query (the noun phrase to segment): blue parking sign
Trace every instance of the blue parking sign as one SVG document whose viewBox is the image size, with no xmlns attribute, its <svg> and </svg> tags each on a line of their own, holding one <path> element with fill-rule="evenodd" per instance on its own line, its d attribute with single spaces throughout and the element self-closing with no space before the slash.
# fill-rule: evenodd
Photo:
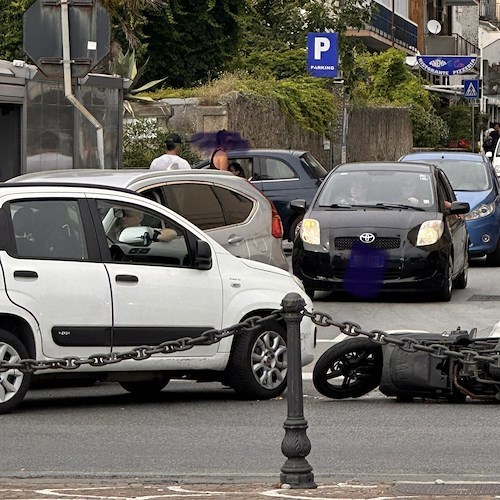
<svg viewBox="0 0 500 500">
<path fill-rule="evenodd" d="M 308 57 L 307 61 L 309 75 L 317 77 L 338 77 L 338 33 L 308 33 Z"/>
</svg>

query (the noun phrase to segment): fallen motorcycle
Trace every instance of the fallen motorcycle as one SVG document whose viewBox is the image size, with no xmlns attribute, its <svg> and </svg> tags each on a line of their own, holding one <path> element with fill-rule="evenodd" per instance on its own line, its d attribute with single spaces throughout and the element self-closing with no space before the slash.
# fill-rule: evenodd
<svg viewBox="0 0 500 500">
<path fill-rule="evenodd" d="M 459 329 L 438 334 L 425 332 L 402 332 L 386 335 L 379 341 L 360 336 L 350 337 L 332 346 L 318 360 L 313 371 L 313 382 L 316 389 L 323 395 L 333 399 L 356 398 L 364 395 L 378 387 L 381 393 L 387 396 L 395 397 L 400 401 L 410 401 L 415 398 L 432 399 L 441 399 L 457 403 L 464 402 L 467 397 L 479 400 L 500 401 L 500 338 L 476 338 L 476 329 L 466 331 Z"/>
</svg>

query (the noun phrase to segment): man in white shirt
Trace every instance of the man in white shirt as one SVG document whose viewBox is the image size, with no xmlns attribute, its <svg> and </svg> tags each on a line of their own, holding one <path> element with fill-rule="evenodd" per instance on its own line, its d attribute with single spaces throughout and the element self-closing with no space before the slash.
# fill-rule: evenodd
<svg viewBox="0 0 500 500">
<path fill-rule="evenodd" d="M 150 167 L 151 170 L 182 170 L 191 169 L 190 164 L 184 159 L 179 156 L 181 149 L 182 142 L 181 138 L 178 134 L 172 133 L 166 138 L 166 153 L 152 161 Z"/>
</svg>

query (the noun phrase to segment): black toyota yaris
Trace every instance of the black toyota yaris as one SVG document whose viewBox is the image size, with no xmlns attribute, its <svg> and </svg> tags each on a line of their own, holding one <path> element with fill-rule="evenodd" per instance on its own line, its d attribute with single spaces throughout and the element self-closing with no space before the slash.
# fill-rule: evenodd
<svg viewBox="0 0 500 500">
<path fill-rule="evenodd" d="M 293 272 L 302 280 L 307 291 L 312 295 L 317 290 L 344 290 L 357 297 L 372 298 L 384 291 L 405 291 L 430 293 L 437 300 L 450 301 L 453 287 L 465 288 L 467 284 L 468 262 L 468 236 L 463 215 L 469 211 L 469 204 L 456 201 L 454 192 L 444 172 L 433 165 L 401 162 L 357 162 L 339 165 L 330 172 L 320 187 L 309 208 L 304 200 L 293 200 L 293 210 L 305 212 L 302 224 L 295 237 L 292 256 Z"/>
</svg>

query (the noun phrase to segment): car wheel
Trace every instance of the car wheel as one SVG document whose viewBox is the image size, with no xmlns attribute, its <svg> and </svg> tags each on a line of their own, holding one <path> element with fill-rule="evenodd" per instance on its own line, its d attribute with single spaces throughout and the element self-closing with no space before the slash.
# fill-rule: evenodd
<svg viewBox="0 0 500 500">
<path fill-rule="evenodd" d="M 228 379 L 227 383 L 242 397 L 252 399 L 268 399 L 276 397 L 282 394 L 286 387 L 286 379 L 288 362 L 287 357 L 286 334 L 285 328 L 274 320 L 264 322 L 261 329 L 255 332 L 237 334 L 234 339 L 231 356 L 227 372 Z"/>
<path fill-rule="evenodd" d="M 166 376 L 162 376 L 162 377 L 151 380 L 141 381 L 128 381 L 120 382 L 121 387 L 135 396 L 140 397 L 150 397 L 155 395 L 159 393 L 169 382 L 170 378 Z"/>
<path fill-rule="evenodd" d="M 439 291 L 436 296 L 437 300 L 444 301 L 446 302 L 451 300 L 453 285 L 452 274 L 452 270 L 453 262 L 451 256 L 449 258 L 448 265 L 445 271 L 444 275 L 443 282 Z"/>
<path fill-rule="evenodd" d="M 289 241 L 293 242 L 295 238 L 296 234 L 299 229 L 299 226 L 302 221 L 303 217 L 296 217 L 298 218 L 294 219 L 290 225 L 289 235 L 288 236 Z"/>
<path fill-rule="evenodd" d="M 31 382 L 32 374 L 23 372 L 17 369 L 10 369 L 0 373 L 0 414 L 7 413 L 13 410 L 24 398 Z M 28 352 L 22 342 L 14 335 L 4 330 L 0 330 L 0 361 L 15 363 L 23 359 L 29 358 Z"/>
<path fill-rule="evenodd" d="M 366 394 L 375 388 L 380 384 L 382 369 L 382 351 L 381 346 L 367 339 L 358 338 L 354 339 L 347 339 L 335 345 L 329 349 L 318 359 L 313 372 L 313 381 L 315 388 L 323 395 L 335 399 L 356 398 Z"/>
<path fill-rule="evenodd" d="M 306 287 L 305 290 L 306 294 L 311 298 L 312 301 L 314 299 L 315 291 L 313 288 Z"/>
<path fill-rule="evenodd" d="M 461 272 L 455 280 L 454 282 L 454 286 L 458 289 L 465 289 L 467 285 L 468 279 L 468 271 L 469 267 L 468 258 L 468 252 L 466 249 L 466 254 L 464 264 L 464 266 Z"/>
<path fill-rule="evenodd" d="M 500 266 L 500 237 L 497 244 L 497 245 L 495 249 L 492 253 L 488 254 L 486 258 L 486 263 L 489 265 L 496 266 Z"/>
</svg>

